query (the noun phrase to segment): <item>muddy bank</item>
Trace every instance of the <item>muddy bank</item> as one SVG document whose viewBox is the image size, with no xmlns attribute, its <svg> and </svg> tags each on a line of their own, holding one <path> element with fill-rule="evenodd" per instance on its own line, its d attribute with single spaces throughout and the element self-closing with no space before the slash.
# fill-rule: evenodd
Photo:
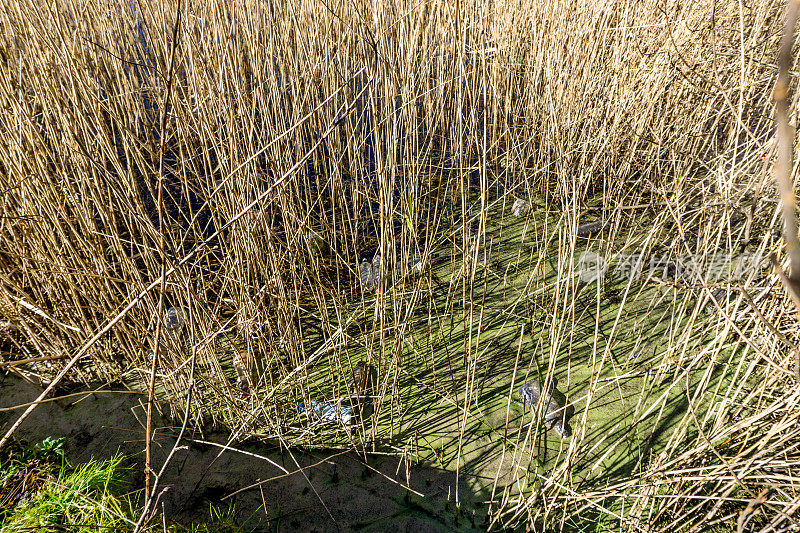
<svg viewBox="0 0 800 533">
<path fill-rule="evenodd" d="M 384 531 L 443 531 L 480 529 L 486 514 L 486 508 L 475 502 L 487 499 L 471 493 L 468 486 L 475 482 L 462 474 L 457 480 L 454 472 L 405 462 L 402 458 L 385 456 L 363 457 L 352 451 L 326 452 L 288 452 L 257 444 L 230 444 L 239 451 L 226 451 L 218 446 L 195 441 L 227 444 L 228 433 L 190 431 L 186 449 L 177 452 L 163 479 L 164 492 L 159 503 L 169 518 L 182 524 L 199 523 L 210 518 L 212 505 L 219 511 L 231 510 L 237 522 L 248 531 L 300 530 L 305 531 Z M 22 425 L 15 436 L 32 443 L 39 442 L 48 436 L 65 437 L 66 458 L 74 465 L 92 459 L 106 459 L 119 454 L 125 456 L 123 475 L 129 491 L 143 487 L 145 399 L 141 394 L 112 391 L 73 396 L 65 400 L 40 405 Z M 30 385 L 11 376 L 0 376 L 0 407 L 7 408 L 35 400 L 38 394 Z M 154 465 L 159 469 L 174 443 L 179 427 L 156 413 L 155 419 Z M 0 427 L 5 432 L 21 413 L 22 408 L 11 411 L 0 411 Z M 270 480 L 255 488 L 234 494 L 238 490 L 265 480 Z M 288 471 L 288 475 L 264 459 L 270 459 Z M 456 505 L 456 483 L 460 505 Z"/>
</svg>

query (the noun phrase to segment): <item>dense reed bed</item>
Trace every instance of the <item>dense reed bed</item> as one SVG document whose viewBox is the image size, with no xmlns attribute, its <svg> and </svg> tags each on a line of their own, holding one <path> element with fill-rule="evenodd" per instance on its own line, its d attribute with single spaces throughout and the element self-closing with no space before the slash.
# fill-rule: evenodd
<svg viewBox="0 0 800 533">
<path fill-rule="evenodd" d="M 774 151 L 770 93 L 781 26 L 780 2 L 647 1 L 273 2 L 207 0 L 191 3 L 59 0 L 44 6 L 29 0 L 13 0 L 0 7 L 0 300 L 4 331 L 3 367 L 45 388 L 69 360 L 68 381 L 121 381 L 134 388 L 152 388 L 156 399 L 199 430 L 216 423 L 233 429 L 232 440 L 250 437 L 301 447 L 352 447 L 362 453 L 392 453 L 491 474 L 482 490 L 491 503 L 486 526 L 583 527 L 593 523 L 626 530 L 729 528 L 766 487 L 764 515 L 742 515 L 747 527 L 788 528 L 796 508 L 798 394 L 793 372 L 797 317 L 770 272 L 762 267 L 711 279 L 707 268 L 718 254 L 762 258 L 779 249 L 777 203 L 769 172 Z M 557 442 L 521 416 L 516 387 L 536 370 L 565 384 L 576 407 L 573 438 Z M 298 412 L 298 403 L 353 396 L 349 369 L 362 359 L 376 367 L 370 414 L 348 428 L 321 428 Z M 697 275 L 630 277 L 618 282 L 582 281 L 579 258 L 586 249 L 616 262 L 633 254 L 698 262 Z M 375 291 L 363 290 L 358 264 L 378 251 L 387 265 L 434 262 L 422 276 L 398 275 Z M 160 347 L 154 370 L 151 356 L 168 307 L 180 308 L 187 325 L 181 341 Z M 471 460 L 482 426 L 497 445 L 481 467 Z M 610 223 L 600 238 L 576 238 L 578 225 L 595 219 Z M 510 215 L 515 197 L 531 200 L 535 212 L 523 221 Z M 452 411 L 439 428 L 420 422 L 443 405 Z M 446 447 L 424 444 L 441 434 L 456 435 Z M 618 419 L 605 416 L 599 397 L 614 404 Z M 724 302 L 711 297 L 713 288 L 725 288 Z"/>
</svg>

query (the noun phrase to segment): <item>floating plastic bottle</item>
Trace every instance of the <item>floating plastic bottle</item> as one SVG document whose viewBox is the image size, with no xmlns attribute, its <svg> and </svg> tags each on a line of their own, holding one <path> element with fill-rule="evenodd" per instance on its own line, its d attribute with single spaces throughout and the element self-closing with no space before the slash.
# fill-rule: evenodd
<svg viewBox="0 0 800 533">
<path fill-rule="evenodd" d="M 396 275 L 400 277 L 411 276 L 420 276 L 423 272 L 427 270 L 432 266 L 437 264 L 438 260 L 434 257 L 430 257 L 426 260 L 424 260 L 418 256 L 407 260 L 406 262 L 399 262 L 395 270 Z"/>
<path fill-rule="evenodd" d="M 574 415 L 574 407 L 570 404 L 566 404 L 566 396 L 556 388 L 554 383 L 549 391 L 542 393 L 542 387 L 538 380 L 533 380 L 522 385 L 519 392 L 521 397 L 539 416 L 544 422 L 547 427 L 552 428 L 563 438 L 567 438 L 571 436 L 572 432 L 568 422 L 570 418 Z M 540 399 L 542 403 L 541 410 L 537 412 L 536 410 L 539 405 Z"/>
<path fill-rule="evenodd" d="M 514 216 L 519 217 L 527 217 L 531 210 L 531 205 L 529 201 L 517 198 L 512 207 L 512 212 Z"/>
<path fill-rule="evenodd" d="M 185 321 L 181 312 L 174 307 L 169 307 L 166 312 L 166 317 L 165 326 L 166 330 L 178 335 L 180 335 L 185 324 Z"/>
<path fill-rule="evenodd" d="M 348 406 L 344 406 L 338 403 L 328 402 L 317 402 L 313 400 L 309 402 L 308 409 L 304 403 L 298 403 L 298 412 L 302 413 L 307 411 L 313 416 L 324 422 L 340 422 L 345 425 L 349 424 L 352 418 L 352 408 Z"/>
<path fill-rule="evenodd" d="M 244 359 L 247 353 L 243 351 L 234 353 L 233 358 L 233 364 L 237 374 L 237 379 L 236 386 L 241 392 L 242 399 L 245 399 L 249 393 L 249 382 L 245 368 Z"/>
<path fill-rule="evenodd" d="M 404 260 L 399 261 L 393 265 L 386 265 L 381 253 L 379 249 L 375 254 L 371 262 L 367 258 L 363 258 L 359 268 L 359 273 L 362 285 L 365 290 L 370 291 L 376 289 L 380 290 L 382 286 L 382 282 L 389 276 L 396 281 L 407 276 L 418 276 L 437 262 L 436 258 L 430 257 L 425 260 L 418 256 Z"/>
<path fill-rule="evenodd" d="M 373 266 L 365 257 L 359 267 L 359 273 L 363 289 L 366 291 L 370 291 L 374 290 L 376 285 L 374 275 Z"/>
<path fill-rule="evenodd" d="M 163 327 L 163 336 L 162 340 L 168 347 L 182 349 L 183 339 L 183 335 L 185 327 L 185 322 L 182 311 L 174 307 L 169 307 L 166 312 L 165 321 Z"/>
<path fill-rule="evenodd" d="M 415 258 L 409 261 L 411 265 L 409 269 L 409 273 L 417 275 L 422 274 L 423 271 L 429 267 L 431 263 L 430 260 L 424 261 L 420 258 Z"/>
<path fill-rule="evenodd" d="M 432 257 L 426 260 L 416 257 L 408 261 L 410 266 L 408 270 L 409 274 L 419 275 L 429 268 L 438 263 L 437 259 Z"/>
<path fill-rule="evenodd" d="M 380 250 L 378 250 L 373 257 L 372 266 L 374 283 L 377 288 L 381 288 L 382 275 L 382 271 L 381 267 L 382 263 L 382 258 Z"/>
</svg>

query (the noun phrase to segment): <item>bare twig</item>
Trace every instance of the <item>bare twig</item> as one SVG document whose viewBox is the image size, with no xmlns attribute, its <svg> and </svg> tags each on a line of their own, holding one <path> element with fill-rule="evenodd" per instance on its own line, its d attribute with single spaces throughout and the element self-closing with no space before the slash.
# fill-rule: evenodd
<svg viewBox="0 0 800 533">
<path fill-rule="evenodd" d="M 789 123 L 790 103 L 790 70 L 792 62 L 792 49 L 795 41 L 794 32 L 800 7 L 800 0 L 788 0 L 786 10 L 786 19 L 778 59 L 778 75 L 773 91 L 773 98 L 775 102 L 775 121 L 777 140 L 777 153 L 774 173 L 782 205 L 783 221 L 783 234 L 790 267 L 788 276 L 784 274 L 775 255 L 770 256 L 772 263 L 779 275 L 784 288 L 793 301 L 800 317 L 800 240 L 796 212 L 796 201 L 792 176 L 793 160 L 794 129 Z M 800 352 L 796 352 L 795 368 L 796 378 L 800 382 Z"/>
<path fill-rule="evenodd" d="M 171 96 L 174 76 L 175 54 L 178 47 L 178 42 L 181 17 L 181 0 L 178 0 L 175 22 L 173 28 L 170 53 L 164 98 L 161 104 L 161 117 L 159 135 L 158 192 L 157 202 L 158 218 L 158 245 L 160 260 L 160 284 L 155 335 L 153 339 L 153 359 L 150 371 L 146 416 L 145 455 L 145 489 L 144 493 L 145 507 L 136 529 L 138 531 L 150 504 L 151 496 L 150 487 L 153 473 L 151 468 L 152 462 L 151 452 L 152 438 L 152 413 L 155 390 L 155 382 L 162 342 L 161 337 L 164 318 L 164 295 L 166 284 L 167 254 L 165 248 L 164 194 L 165 168 L 165 151 L 167 135 L 168 118 L 170 114 Z"/>
<path fill-rule="evenodd" d="M 760 507 L 767 502 L 770 495 L 774 492 L 775 488 L 774 486 L 763 489 L 756 497 L 752 498 L 744 510 L 740 512 L 740 514 L 737 520 L 737 533 L 743 533 L 747 523 L 753 515 L 758 509 Z"/>
</svg>

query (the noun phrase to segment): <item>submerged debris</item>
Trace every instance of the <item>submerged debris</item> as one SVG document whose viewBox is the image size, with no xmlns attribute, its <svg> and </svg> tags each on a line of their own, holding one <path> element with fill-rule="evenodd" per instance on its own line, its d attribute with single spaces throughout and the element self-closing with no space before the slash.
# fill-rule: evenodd
<svg viewBox="0 0 800 533">
<path fill-rule="evenodd" d="M 378 290 L 381 290 L 382 272 L 381 268 L 382 262 L 382 257 L 379 249 L 375 254 L 372 261 L 373 275 L 375 285 Z"/>
<path fill-rule="evenodd" d="M 517 217 L 525 217 L 529 215 L 531 211 L 531 205 L 529 201 L 517 198 L 512 207 L 512 213 Z"/>
<path fill-rule="evenodd" d="M 173 306 L 167 309 L 164 323 L 162 328 L 161 339 L 159 349 L 162 354 L 170 350 L 176 350 L 181 351 L 183 347 L 183 332 L 185 324 L 185 320 L 181 311 Z M 154 359 L 154 353 L 152 350 L 149 355 L 149 360 L 152 365 Z M 153 343 L 154 348 L 156 343 Z"/>
<path fill-rule="evenodd" d="M 377 379 L 377 373 L 373 365 L 366 363 L 363 361 L 359 361 L 352 369 L 350 378 L 348 381 L 348 386 L 351 391 L 358 395 L 368 392 L 374 386 Z"/>
<path fill-rule="evenodd" d="M 363 290 L 368 291 L 376 290 L 381 290 L 382 282 L 386 279 L 388 273 L 396 281 L 405 277 L 414 276 L 419 276 L 433 265 L 437 264 L 438 260 L 432 257 L 425 260 L 418 256 L 411 258 L 406 261 L 400 261 L 392 268 L 387 269 L 380 251 L 376 251 L 371 263 L 367 258 L 363 258 L 359 268 L 359 275 Z"/>
<path fill-rule="evenodd" d="M 305 237 L 310 249 L 315 253 L 322 255 L 327 255 L 330 251 L 329 243 L 324 239 L 322 235 L 312 229 L 309 229 Z"/>
<path fill-rule="evenodd" d="M 555 379 L 553 382 L 551 390 L 542 395 L 542 387 L 538 380 L 533 380 L 522 385 L 520 389 L 520 395 L 524 401 L 533 409 L 544 422 L 547 427 L 555 429 L 558 434 L 563 438 L 567 438 L 571 436 L 572 432 L 568 422 L 574 413 L 574 408 L 571 404 L 566 405 L 566 396 L 556 388 Z M 541 406 L 539 405 L 540 397 L 542 398 Z"/>
<path fill-rule="evenodd" d="M 581 237 L 587 237 L 603 230 L 608 227 L 609 223 L 601 220 L 598 221 L 586 223 L 579 225 L 576 231 L 576 236 Z"/>
<path fill-rule="evenodd" d="M 713 312 L 717 310 L 717 306 L 724 310 L 727 306 L 729 294 L 727 289 L 720 287 L 711 290 L 711 297 L 706 302 L 704 306 L 704 310 Z M 716 302 L 716 306 L 714 302 Z"/>
</svg>

